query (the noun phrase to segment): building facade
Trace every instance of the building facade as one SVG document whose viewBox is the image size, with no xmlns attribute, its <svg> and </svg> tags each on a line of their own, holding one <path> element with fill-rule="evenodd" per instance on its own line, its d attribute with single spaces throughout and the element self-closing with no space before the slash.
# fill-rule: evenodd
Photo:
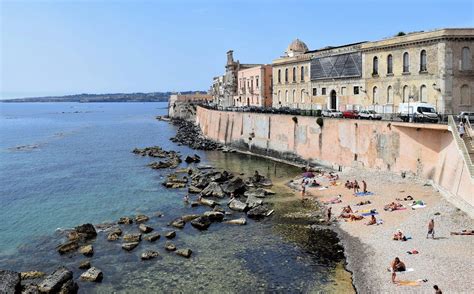
<svg viewBox="0 0 474 294">
<path fill-rule="evenodd" d="M 211 87 L 210 92 L 212 96 L 212 102 L 213 102 L 217 105 L 221 105 L 224 98 L 224 93 L 225 77 L 226 76 L 222 75 L 213 78 L 213 83 Z"/>
<path fill-rule="evenodd" d="M 434 105 L 439 113 L 455 113 L 474 110 L 474 71 L 472 59 L 474 51 L 474 29 L 444 29 L 428 32 L 419 32 L 372 42 L 363 42 L 309 51 L 303 42 L 296 40 L 291 43 L 284 56 L 273 61 L 273 80 L 274 84 L 273 107 L 286 107 L 305 109 L 372 109 L 384 113 L 397 113 L 399 103 L 421 101 Z"/>
<path fill-rule="evenodd" d="M 271 65 L 262 65 L 238 71 L 238 94 L 234 98 L 234 106 L 247 106 L 268 107 L 272 107 L 272 69 Z"/>
</svg>

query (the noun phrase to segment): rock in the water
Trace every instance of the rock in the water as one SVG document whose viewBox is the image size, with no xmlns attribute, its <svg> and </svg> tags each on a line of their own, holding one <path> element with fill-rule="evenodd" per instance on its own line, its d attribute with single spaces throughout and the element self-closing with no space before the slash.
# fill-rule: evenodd
<svg viewBox="0 0 474 294">
<path fill-rule="evenodd" d="M 21 292 L 23 294 L 39 294 L 38 286 L 30 283 L 23 286 L 23 288 Z M 1 288 L 0 291 L 0 293 L 3 293 L 5 292 L 1 292 Z"/>
<path fill-rule="evenodd" d="M 223 184 L 222 185 L 222 189 L 225 193 L 229 194 L 232 193 L 237 194 L 241 192 L 244 192 L 246 188 L 244 181 L 241 178 L 237 177 L 238 178 L 234 178 L 227 182 Z"/>
<path fill-rule="evenodd" d="M 89 269 L 91 266 L 90 260 L 82 260 L 79 264 L 79 269 Z"/>
<path fill-rule="evenodd" d="M 152 232 L 153 230 L 153 228 L 149 226 L 143 225 L 145 224 L 140 224 L 139 226 L 139 230 L 144 233 L 146 234 Z"/>
<path fill-rule="evenodd" d="M 29 271 L 25 272 L 21 272 L 20 274 L 21 276 L 21 280 L 35 279 L 40 278 L 46 275 L 44 272 L 36 271 Z"/>
<path fill-rule="evenodd" d="M 148 250 L 144 252 L 141 255 L 141 259 L 144 260 L 149 260 L 154 258 L 160 255 L 159 254 L 159 253 L 155 251 L 151 250 Z"/>
<path fill-rule="evenodd" d="M 177 228 L 181 229 L 185 227 L 186 222 L 181 218 L 178 218 L 174 220 L 169 224 L 172 226 L 176 228 Z"/>
<path fill-rule="evenodd" d="M 6 270 L 0 270 L 0 293 L 20 293 L 21 291 L 21 280 L 20 273 L 12 271 Z"/>
<path fill-rule="evenodd" d="M 115 227 L 111 229 L 110 230 L 108 234 L 107 238 L 109 241 L 113 241 L 119 239 L 119 237 L 122 233 L 122 231 L 119 227 Z"/>
<path fill-rule="evenodd" d="M 75 227 L 75 231 L 78 233 L 81 238 L 87 239 L 91 239 L 96 237 L 97 235 L 97 233 L 93 225 L 89 223 L 88 223 L 86 224 L 85 224 Z"/>
<path fill-rule="evenodd" d="M 176 232 L 174 231 L 169 231 L 171 232 L 167 232 L 165 235 L 166 238 L 171 239 L 175 238 L 176 236 Z"/>
<path fill-rule="evenodd" d="M 209 217 L 205 216 L 201 216 L 198 218 L 194 219 L 191 223 L 192 226 L 200 230 L 204 230 L 208 228 L 211 224 L 211 221 Z"/>
<path fill-rule="evenodd" d="M 127 217 L 121 217 L 118 222 L 118 224 L 132 224 L 133 222 L 133 220 L 131 218 Z"/>
<path fill-rule="evenodd" d="M 76 294 L 78 291 L 78 285 L 72 279 L 67 281 L 61 286 L 61 287 L 59 294 Z"/>
<path fill-rule="evenodd" d="M 207 197 L 213 197 L 222 198 L 224 197 L 224 193 L 220 185 L 216 182 L 211 182 L 203 191 L 202 189 L 201 195 Z"/>
<path fill-rule="evenodd" d="M 249 197 L 253 196 L 254 197 L 260 198 L 264 198 L 268 195 L 270 195 L 269 190 L 268 190 L 261 188 L 257 188 L 259 189 L 250 190 L 245 192 L 244 195 L 244 196 Z"/>
<path fill-rule="evenodd" d="M 247 204 L 243 203 L 240 201 L 236 199 L 232 199 L 228 204 L 229 208 L 235 211 L 243 212 L 244 211 L 247 209 Z"/>
<path fill-rule="evenodd" d="M 137 242 L 141 241 L 141 234 L 126 234 L 123 236 L 123 240 L 126 242 Z"/>
<path fill-rule="evenodd" d="M 191 207 L 196 207 L 200 205 L 200 203 L 198 202 L 192 202 L 191 205 Z"/>
<path fill-rule="evenodd" d="M 81 253 L 86 256 L 92 256 L 94 252 L 93 247 L 92 245 L 84 245 L 86 246 L 81 246 L 79 249 L 79 253 Z"/>
<path fill-rule="evenodd" d="M 199 201 L 200 204 L 208 206 L 213 208 L 214 207 L 217 205 L 219 205 L 219 203 L 215 201 L 209 199 L 203 198 L 202 197 Z"/>
<path fill-rule="evenodd" d="M 135 222 L 137 223 L 141 223 L 145 222 L 149 220 L 149 217 L 145 215 L 137 215 L 135 218 Z"/>
<path fill-rule="evenodd" d="M 186 163 L 194 163 L 192 162 L 199 163 L 200 161 L 200 157 L 196 154 L 193 155 L 195 156 L 187 156 L 185 160 Z"/>
<path fill-rule="evenodd" d="M 223 208 L 216 206 L 213 208 L 213 211 L 218 212 L 225 213 L 225 210 Z"/>
<path fill-rule="evenodd" d="M 123 243 L 122 246 L 123 249 L 129 251 L 133 250 L 133 249 L 139 245 L 139 242 L 129 242 L 127 243 Z"/>
<path fill-rule="evenodd" d="M 229 224 L 242 225 L 246 225 L 247 222 L 245 218 L 237 218 L 239 219 L 234 219 L 226 221 L 225 223 Z"/>
<path fill-rule="evenodd" d="M 99 282 L 103 279 L 103 275 L 102 271 L 95 267 L 91 267 L 91 268 L 82 274 L 81 273 L 80 279 L 85 281 L 94 282 Z"/>
<path fill-rule="evenodd" d="M 191 249 L 180 249 L 176 251 L 176 254 L 180 256 L 186 257 L 187 258 L 191 257 L 192 251 Z"/>
<path fill-rule="evenodd" d="M 266 217 L 269 211 L 269 210 L 266 206 L 262 205 L 250 209 L 247 213 L 247 216 L 250 218 L 256 219 Z"/>
<path fill-rule="evenodd" d="M 168 251 L 174 251 L 176 250 L 176 246 L 172 243 L 168 241 L 165 244 L 165 249 Z"/>
<path fill-rule="evenodd" d="M 201 193 L 202 189 L 199 188 L 192 185 L 188 188 L 188 192 L 194 194 L 196 194 Z"/>
<path fill-rule="evenodd" d="M 201 215 L 197 214 L 193 214 L 189 215 L 184 215 L 180 218 L 186 222 L 189 222 L 199 217 Z"/>
<path fill-rule="evenodd" d="M 57 249 L 57 250 L 60 254 L 64 254 L 77 250 L 79 247 L 79 245 L 77 241 L 70 241 L 68 242 L 67 242 L 58 246 Z"/>
<path fill-rule="evenodd" d="M 257 198 L 253 195 L 249 195 L 246 201 L 247 206 L 250 208 L 250 209 L 258 206 L 263 204 L 263 202 L 262 200 Z"/>
<path fill-rule="evenodd" d="M 206 211 L 203 215 L 207 217 L 208 217 L 211 222 L 220 221 L 222 221 L 224 217 L 224 213 L 216 211 Z"/>
<path fill-rule="evenodd" d="M 150 242 L 153 242 L 159 239 L 162 236 L 158 233 L 152 233 L 147 235 L 143 238 L 146 240 Z"/>
<path fill-rule="evenodd" d="M 73 279 L 73 272 L 64 267 L 59 267 L 59 268 L 49 275 L 45 277 L 43 281 L 38 285 L 38 290 L 43 293 L 55 293 L 59 292 L 63 285 L 67 282 Z"/>
<path fill-rule="evenodd" d="M 110 241 L 114 241 L 119 239 L 120 237 L 119 235 L 111 233 L 109 233 L 107 237 L 107 240 Z"/>
</svg>

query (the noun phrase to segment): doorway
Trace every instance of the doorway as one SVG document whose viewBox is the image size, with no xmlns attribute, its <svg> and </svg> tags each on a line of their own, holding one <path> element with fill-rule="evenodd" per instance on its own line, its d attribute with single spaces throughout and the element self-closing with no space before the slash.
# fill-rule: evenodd
<svg viewBox="0 0 474 294">
<path fill-rule="evenodd" d="M 330 94 L 330 109 L 337 109 L 337 100 L 336 91 L 334 90 L 332 90 Z"/>
</svg>

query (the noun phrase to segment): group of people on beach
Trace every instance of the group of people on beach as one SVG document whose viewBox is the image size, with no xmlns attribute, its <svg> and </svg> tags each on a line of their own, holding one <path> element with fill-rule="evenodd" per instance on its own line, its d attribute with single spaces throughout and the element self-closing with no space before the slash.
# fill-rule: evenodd
<svg viewBox="0 0 474 294">
<path fill-rule="evenodd" d="M 357 180 L 351 181 L 347 180 L 345 184 L 345 187 L 348 189 L 352 189 L 354 190 L 354 194 L 359 192 L 361 187 L 360 186 Z M 362 191 L 363 193 L 367 193 L 367 184 L 365 180 L 362 180 Z"/>
</svg>

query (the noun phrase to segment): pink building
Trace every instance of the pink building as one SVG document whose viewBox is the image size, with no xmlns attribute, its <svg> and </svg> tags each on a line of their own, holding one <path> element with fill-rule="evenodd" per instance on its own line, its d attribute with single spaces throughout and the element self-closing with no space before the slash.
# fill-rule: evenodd
<svg viewBox="0 0 474 294">
<path fill-rule="evenodd" d="M 234 106 L 249 106 L 270 107 L 272 104 L 272 69 L 271 65 L 260 65 L 246 69 L 238 70 L 238 95 L 234 97 Z"/>
</svg>

